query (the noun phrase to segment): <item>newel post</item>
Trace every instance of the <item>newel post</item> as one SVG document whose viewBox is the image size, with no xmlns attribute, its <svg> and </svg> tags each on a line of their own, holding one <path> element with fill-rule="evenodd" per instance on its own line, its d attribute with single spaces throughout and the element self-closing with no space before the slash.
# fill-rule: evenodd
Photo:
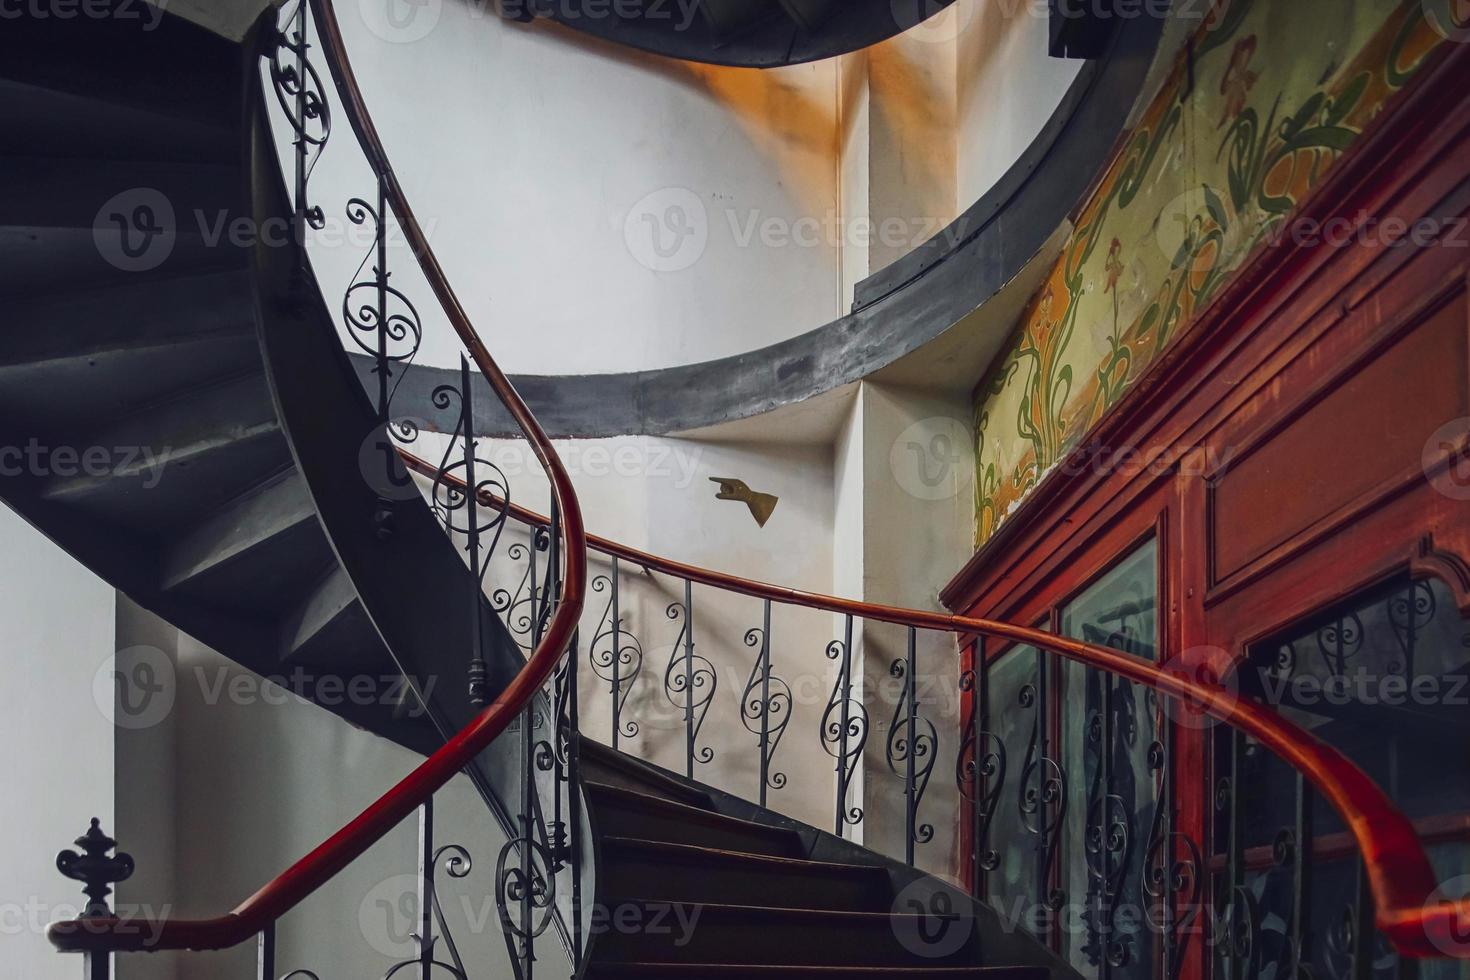
<svg viewBox="0 0 1470 980">
<path fill-rule="evenodd" d="M 73 842 L 79 851 L 63 850 L 56 857 L 56 867 L 65 877 L 82 883 L 88 900 L 80 919 L 111 919 L 115 916 L 105 900 L 112 891 L 110 886 L 130 878 L 135 868 L 133 857 L 117 850 L 117 842 L 101 830 L 99 819 L 93 817 L 88 831 Z M 109 980 L 110 952 L 85 952 L 84 980 Z M 115 852 L 110 858 L 108 851 Z"/>
</svg>

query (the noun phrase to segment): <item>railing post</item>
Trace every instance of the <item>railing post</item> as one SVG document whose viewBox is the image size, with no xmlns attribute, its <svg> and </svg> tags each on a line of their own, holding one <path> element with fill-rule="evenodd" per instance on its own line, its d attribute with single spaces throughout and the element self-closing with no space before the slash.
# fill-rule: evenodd
<svg viewBox="0 0 1470 980">
<path fill-rule="evenodd" d="M 611 660 L 612 708 L 612 724 L 611 745 L 614 751 L 618 751 L 620 747 L 622 698 L 620 600 L 620 561 L 615 555 L 612 559 L 611 586 L 611 623 L 612 637 Z"/>
<path fill-rule="evenodd" d="M 273 921 L 258 935 L 257 980 L 276 980 L 276 925 Z"/>
<path fill-rule="evenodd" d="M 853 617 L 847 613 L 844 622 L 844 632 L 837 684 L 840 716 L 840 725 L 838 736 L 836 771 L 837 778 L 835 836 L 844 837 L 844 828 L 848 822 L 847 798 L 851 773 L 855 766 L 849 767 L 850 746 L 849 741 L 851 721 Z"/>
<path fill-rule="evenodd" d="M 378 376 L 378 412 L 380 425 L 386 426 L 389 422 L 391 389 L 390 378 L 388 292 L 387 221 L 386 179 L 380 173 L 377 177 L 377 204 L 378 226 L 376 230 L 375 252 L 377 264 L 375 290 L 377 298 L 377 331 L 376 372 Z"/>
<path fill-rule="evenodd" d="M 486 682 L 488 670 L 484 655 L 484 622 L 481 593 L 482 569 L 481 540 L 478 513 L 479 504 L 473 405 L 473 388 L 468 359 L 461 355 L 460 389 L 461 425 L 464 441 L 466 529 L 468 538 L 467 547 L 469 556 L 472 588 L 471 601 L 472 629 L 471 634 L 473 646 L 468 673 L 468 694 L 471 704 L 482 707 L 486 702 Z"/>
<path fill-rule="evenodd" d="M 692 602 L 692 580 L 686 579 L 684 585 L 685 637 L 685 678 L 686 775 L 692 779 L 694 774 L 696 732 L 695 719 L 696 715 L 694 677 L 694 622 Z"/>
<path fill-rule="evenodd" d="M 116 849 L 118 843 L 101 830 L 100 820 L 94 817 L 87 832 L 73 841 L 79 851 L 61 851 L 56 858 L 57 869 L 66 878 L 83 883 L 87 902 L 80 919 L 110 919 L 113 914 L 106 901 L 112 885 L 128 879 L 136 867 L 131 856 Z M 111 953 L 106 951 L 84 952 L 84 975 L 87 980 L 108 980 L 111 969 Z"/>
<path fill-rule="evenodd" d="M 908 751 L 906 755 L 905 786 L 906 821 L 905 848 L 906 863 L 911 867 L 915 864 L 915 850 L 917 825 L 917 773 L 916 769 L 919 746 L 916 670 L 916 628 L 909 626 L 907 632 L 907 667 L 905 673 L 905 695 L 907 702 Z"/>
<path fill-rule="evenodd" d="M 1311 959 L 1310 914 L 1312 894 L 1313 832 L 1313 791 L 1307 782 L 1304 774 L 1298 771 L 1295 780 L 1295 810 L 1292 846 L 1293 880 L 1293 893 L 1290 928 L 1291 980 L 1303 978 Z"/>
<path fill-rule="evenodd" d="M 298 83 L 295 95 L 296 119 L 301 121 L 303 128 L 297 135 L 294 147 L 295 153 L 294 168 L 295 212 L 297 245 L 305 246 L 305 230 L 308 224 L 307 184 L 308 180 L 308 142 L 304 128 L 308 109 L 308 81 L 310 77 L 307 62 L 308 34 L 307 0 L 299 0 L 295 14 L 296 55 L 295 70 Z M 307 262 L 303 247 L 302 256 L 303 265 Z"/>
<path fill-rule="evenodd" d="M 579 816 L 577 790 L 579 783 L 580 752 L 579 697 L 578 687 L 580 631 L 574 635 L 570 648 L 568 671 L 568 737 L 566 782 L 568 833 L 569 867 L 571 877 L 572 963 L 574 974 L 581 967 L 583 948 L 581 914 L 581 826 Z"/>
<path fill-rule="evenodd" d="M 419 809 L 419 871 L 418 896 L 419 926 L 418 939 L 420 954 L 420 980 L 433 980 L 433 911 L 436 898 L 434 891 L 434 803 L 431 795 Z"/>
<path fill-rule="evenodd" d="M 1244 980 L 1246 972 L 1245 956 L 1249 951 L 1249 941 L 1252 924 L 1248 919 L 1250 912 L 1244 902 L 1244 834 L 1241 785 L 1245 739 L 1239 731 L 1232 729 L 1230 735 L 1231 746 L 1229 772 L 1224 789 L 1226 794 L 1223 801 L 1227 814 L 1226 925 L 1229 931 L 1225 939 L 1229 956 L 1228 980 Z"/>
<path fill-rule="evenodd" d="M 770 771 L 770 717 L 772 704 L 771 699 L 771 601 L 768 597 L 763 604 L 763 622 L 759 669 L 761 674 L 760 741 L 760 780 L 759 801 L 762 808 L 766 807 L 768 800 L 768 783 Z"/>
</svg>

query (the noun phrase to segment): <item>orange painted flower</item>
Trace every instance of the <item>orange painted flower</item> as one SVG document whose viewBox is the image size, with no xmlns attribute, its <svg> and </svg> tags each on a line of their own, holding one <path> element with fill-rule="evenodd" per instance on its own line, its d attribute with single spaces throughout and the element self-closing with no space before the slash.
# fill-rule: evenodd
<svg viewBox="0 0 1470 980">
<path fill-rule="evenodd" d="M 1222 78 L 1219 92 L 1225 97 L 1224 111 L 1218 128 L 1235 119 L 1245 109 L 1251 90 L 1259 79 L 1259 74 L 1248 67 L 1256 52 L 1258 44 L 1257 37 L 1252 35 L 1237 42 Z"/>
</svg>

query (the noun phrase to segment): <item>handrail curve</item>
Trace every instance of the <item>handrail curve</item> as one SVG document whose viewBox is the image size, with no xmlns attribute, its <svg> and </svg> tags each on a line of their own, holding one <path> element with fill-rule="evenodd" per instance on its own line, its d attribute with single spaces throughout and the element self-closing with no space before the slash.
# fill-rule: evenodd
<svg viewBox="0 0 1470 980">
<path fill-rule="evenodd" d="M 492 743 L 526 707 L 547 682 L 573 641 L 586 596 L 587 544 L 584 521 L 572 482 L 552 442 L 479 336 L 447 278 L 405 196 L 370 117 L 346 50 L 331 0 L 308 0 L 319 31 L 322 47 L 349 122 L 379 179 L 411 250 L 449 320 L 484 377 L 519 426 L 546 471 L 559 515 L 566 560 L 558 601 L 540 642 L 515 678 L 472 722 L 354 819 L 227 914 L 213 918 L 144 920 L 109 917 L 83 918 L 51 924 L 47 936 L 56 948 L 67 952 L 217 950 L 233 947 L 250 940 L 335 876 L 421 806 Z"/>
<path fill-rule="evenodd" d="M 1361 850 L 1374 901 L 1377 927 L 1400 954 L 1410 957 L 1470 959 L 1470 899 L 1441 900 L 1438 879 L 1411 822 L 1375 782 L 1345 755 L 1267 706 L 1240 695 L 1225 683 L 1209 683 L 1120 651 L 1005 622 L 895 607 L 824 595 L 748 579 L 660 557 L 596 535 L 587 536 L 590 549 L 672 576 L 741 595 L 880 622 L 971 637 L 984 636 L 1043 649 L 1065 658 L 1134 681 L 1254 737 L 1295 770 L 1301 772 L 1343 819 Z M 430 463 L 400 448 L 400 455 L 409 471 L 432 477 L 438 470 Z M 548 518 L 513 503 L 508 513 L 524 523 L 546 526 Z M 482 493 L 485 502 L 504 508 L 506 502 L 487 491 Z"/>
</svg>

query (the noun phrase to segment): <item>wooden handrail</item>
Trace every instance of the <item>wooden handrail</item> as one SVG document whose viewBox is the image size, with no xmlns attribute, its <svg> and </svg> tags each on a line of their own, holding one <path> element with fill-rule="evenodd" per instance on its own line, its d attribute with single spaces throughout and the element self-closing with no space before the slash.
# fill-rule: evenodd
<svg viewBox="0 0 1470 980">
<path fill-rule="evenodd" d="M 1209 684 L 1120 651 L 998 621 L 893 607 L 812 593 L 717 572 L 654 555 L 595 535 L 587 536 L 592 549 L 673 577 L 756 598 L 907 627 L 1003 640 L 1047 650 L 1069 660 L 1123 677 L 1177 700 L 1255 738 L 1305 777 L 1340 815 L 1360 848 L 1373 894 L 1377 926 L 1401 955 L 1418 958 L 1443 957 L 1470 959 L 1470 900 L 1438 901 L 1438 881 L 1412 823 L 1371 778 L 1343 754 L 1267 706 L 1241 696 L 1223 684 Z M 546 526 L 548 518 L 482 490 L 482 502 L 531 525 Z M 399 449 L 407 469 L 434 479 L 439 471 L 428 461 Z M 440 478 L 463 492 L 465 483 L 451 474 Z"/>
<path fill-rule="evenodd" d="M 348 824 L 229 913 L 212 919 L 143 921 L 112 918 L 81 919 L 55 923 L 47 931 L 52 944 L 64 951 L 214 950 L 236 946 L 257 935 L 342 870 L 417 809 L 484 750 L 510 725 L 547 681 L 573 640 L 586 595 L 587 542 L 581 509 L 571 481 L 550 439 L 479 337 L 457 297 L 405 197 L 366 108 L 330 0 L 309 0 L 325 54 L 347 117 L 378 177 L 383 181 L 387 199 L 424 274 L 454 328 L 486 380 L 518 424 L 545 469 L 560 516 L 566 561 L 559 602 L 539 643 L 515 678 L 470 724 Z"/>
</svg>

